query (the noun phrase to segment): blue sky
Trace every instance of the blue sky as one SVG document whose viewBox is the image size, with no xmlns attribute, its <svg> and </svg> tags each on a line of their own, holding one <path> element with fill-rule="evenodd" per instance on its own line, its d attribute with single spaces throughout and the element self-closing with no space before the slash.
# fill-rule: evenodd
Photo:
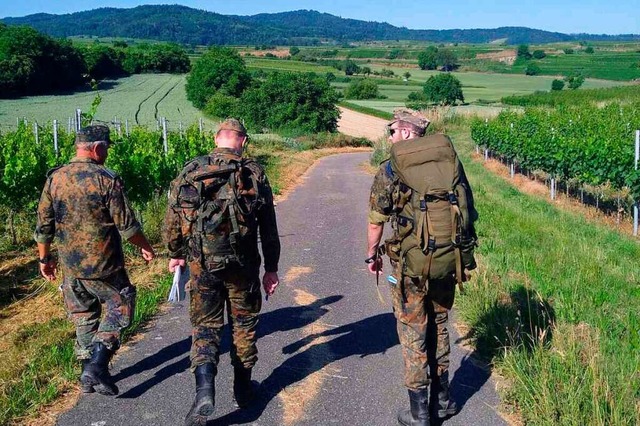
<svg viewBox="0 0 640 426">
<path fill-rule="evenodd" d="M 223 1 L 185 0 L 144 1 L 126 0 L 83 1 L 59 0 L 0 0 L 0 17 L 21 16 L 41 12 L 59 14 L 91 9 L 102 6 L 109 7 L 128 8 L 143 4 L 159 4 L 176 3 L 223 14 L 248 15 L 306 9 L 311 9 L 343 17 L 370 21 L 387 22 L 393 25 L 417 29 L 492 28 L 503 26 L 523 26 L 557 32 L 605 34 L 640 33 L 640 0 L 494 0 L 490 1 L 456 0 L 443 1 L 377 0 L 230 0 Z"/>
</svg>

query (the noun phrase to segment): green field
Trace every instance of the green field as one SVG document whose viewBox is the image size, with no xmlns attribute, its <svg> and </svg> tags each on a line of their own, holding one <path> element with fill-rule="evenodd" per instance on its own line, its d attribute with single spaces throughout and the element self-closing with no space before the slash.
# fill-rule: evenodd
<svg viewBox="0 0 640 426">
<path fill-rule="evenodd" d="M 508 75 L 470 72 L 464 73 L 457 72 L 453 74 L 462 82 L 464 98 L 467 103 L 499 102 L 502 97 L 513 95 L 525 95 L 540 91 L 549 91 L 553 77 L 543 76 Z M 403 106 L 407 96 L 411 91 L 420 91 L 424 82 L 431 76 L 440 73 L 436 71 L 425 71 L 417 69 L 397 68 L 386 68 L 393 70 L 396 75 L 401 75 L 407 71 L 412 73 L 407 86 L 379 84 L 379 88 L 382 95 L 387 96 L 385 100 L 349 100 L 353 103 L 391 113 L 395 107 Z M 591 79 L 587 79 L 582 88 L 599 88 L 620 85 L 620 82 Z M 345 83 L 333 83 L 336 87 L 342 89 L 348 85 Z M 380 70 L 384 68 L 373 65 L 372 69 Z"/>
<path fill-rule="evenodd" d="M 341 72 L 336 69 L 329 66 L 318 65 L 313 63 L 296 61 L 294 60 L 272 59 L 252 57 L 243 57 L 244 61 L 249 69 L 261 69 L 267 71 L 281 71 L 304 72 L 326 73 L 330 72 L 337 74 Z"/>
<path fill-rule="evenodd" d="M 69 118 L 74 116 L 76 107 L 87 111 L 97 93 L 103 98 L 94 119 L 104 121 L 113 121 L 115 117 L 124 124 L 126 119 L 131 126 L 136 125 L 151 127 L 156 126 L 156 118 L 166 117 L 170 128 L 178 129 L 180 121 L 186 126 L 195 123 L 204 115 L 187 100 L 185 89 L 186 76 L 170 74 L 137 74 L 126 78 L 101 82 L 98 92 L 90 90 L 67 94 L 27 97 L 16 99 L 0 99 L 0 131 L 4 128 L 15 129 L 17 119 L 26 118 L 29 122 L 36 121 L 41 124 L 57 119 L 61 126 L 66 128 Z M 214 121 L 205 119 L 205 124 L 210 127 L 214 125 Z"/>
</svg>

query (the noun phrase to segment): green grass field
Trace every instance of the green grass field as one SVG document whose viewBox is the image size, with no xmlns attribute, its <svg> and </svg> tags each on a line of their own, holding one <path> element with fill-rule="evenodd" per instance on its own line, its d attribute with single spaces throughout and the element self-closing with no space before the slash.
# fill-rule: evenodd
<svg viewBox="0 0 640 426">
<path fill-rule="evenodd" d="M 332 67 L 319 65 L 313 63 L 303 62 L 292 60 L 275 59 L 251 57 L 243 57 L 244 61 L 249 69 L 262 69 L 266 71 L 282 71 L 305 72 L 325 73 L 330 72 L 337 74 L 341 72 Z"/>
<path fill-rule="evenodd" d="M 156 118 L 167 117 L 169 128 L 178 129 L 180 121 L 185 125 L 196 123 L 204 115 L 187 100 L 185 88 L 186 75 L 169 74 L 138 74 L 112 81 L 103 81 L 97 92 L 90 90 L 66 94 L 28 97 L 17 99 L 4 99 L 0 101 L 0 131 L 4 128 L 15 129 L 17 118 L 21 119 L 26 118 L 29 122 L 36 121 L 41 124 L 57 119 L 62 127 L 67 128 L 69 117 L 74 117 L 76 107 L 87 111 L 97 93 L 103 98 L 94 119 L 104 121 L 112 121 L 115 117 L 124 124 L 127 119 L 131 127 L 136 124 L 148 127 L 156 127 Z M 209 129 L 214 125 L 213 121 L 205 119 L 205 123 Z"/>
<path fill-rule="evenodd" d="M 640 78 L 640 53 L 633 51 L 621 52 L 596 50 L 593 54 L 589 54 L 582 52 L 577 52 L 573 54 L 550 55 L 540 60 L 531 60 L 540 67 L 542 74 L 551 75 L 569 75 L 575 72 L 581 72 L 585 77 L 613 80 L 625 81 Z M 519 74 L 523 74 L 527 64 L 514 65 L 508 72 Z"/>
</svg>

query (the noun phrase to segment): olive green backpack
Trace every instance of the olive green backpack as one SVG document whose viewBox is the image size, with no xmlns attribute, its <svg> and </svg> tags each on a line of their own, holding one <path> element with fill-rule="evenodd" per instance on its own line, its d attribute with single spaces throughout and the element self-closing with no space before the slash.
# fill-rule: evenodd
<svg viewBox="0 0 640 426">
<path fill-rule="evenodd" d="M 476 267 L 473 252 L 476 245 L 476 236 L 473 223 L 477 218 L 477 213 L 473 205 L 473 197 L 464 170 L 450 139 L 441 133 L 398 142 L 391 147 L 390 170 L 396 182 L 394 194 L 394 213 L 392 217 L 393 237 L 385 242 L 386 251 L 391 260 L 398 262 L 402 276 L 420 277 L 423 284 L 431 279 L 441 279 L 455 275 L 459 285 L 465 280 L 463 268 L 470 270 Z"/>
<path fill-rule="evenodd" d="M 257 178 L 249 163 L 253 161 L 248 159 L 234 160 L 222 157 L 210 156 L 201 156 L 186 165 L 178 180 L 182 183 L 177 188 L 177 207 L 181 209 L 185 226 L 182 233 L 189 239 L 190 258 L 200 260 L 204 268 L 211 272 L 224 269 L 230 265 L 243 266 L 243 243 L 255 241 L 257 229 L 257 220 L 255 213 L 259 203 Z"/>
</svg>

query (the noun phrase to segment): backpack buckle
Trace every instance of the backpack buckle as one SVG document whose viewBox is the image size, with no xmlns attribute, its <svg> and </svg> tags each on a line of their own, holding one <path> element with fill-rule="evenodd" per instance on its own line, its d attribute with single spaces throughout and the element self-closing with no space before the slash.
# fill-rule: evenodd
<svg viewBox="0 0 640 426">
<path fill-rule="evenodd" d="M 450 204 L 453 205 L 458 205 L 458 199 L 454 192 L 449 192 L 448 195 L 448 199 Z"/>
<path fill-rule="evenodd" d="M 427 200 L 425 199 L 421 199 L 420 202 L 420 210 L 424 212 L 427 210 Z"/>
<path fill-rule="evenodd" d="M 427 242 L 427 245 L 425 253 L 426 254 L 435 252 L 436 248 L 436 240 L 433 238 L 429 238 Z"/>
</svg>

